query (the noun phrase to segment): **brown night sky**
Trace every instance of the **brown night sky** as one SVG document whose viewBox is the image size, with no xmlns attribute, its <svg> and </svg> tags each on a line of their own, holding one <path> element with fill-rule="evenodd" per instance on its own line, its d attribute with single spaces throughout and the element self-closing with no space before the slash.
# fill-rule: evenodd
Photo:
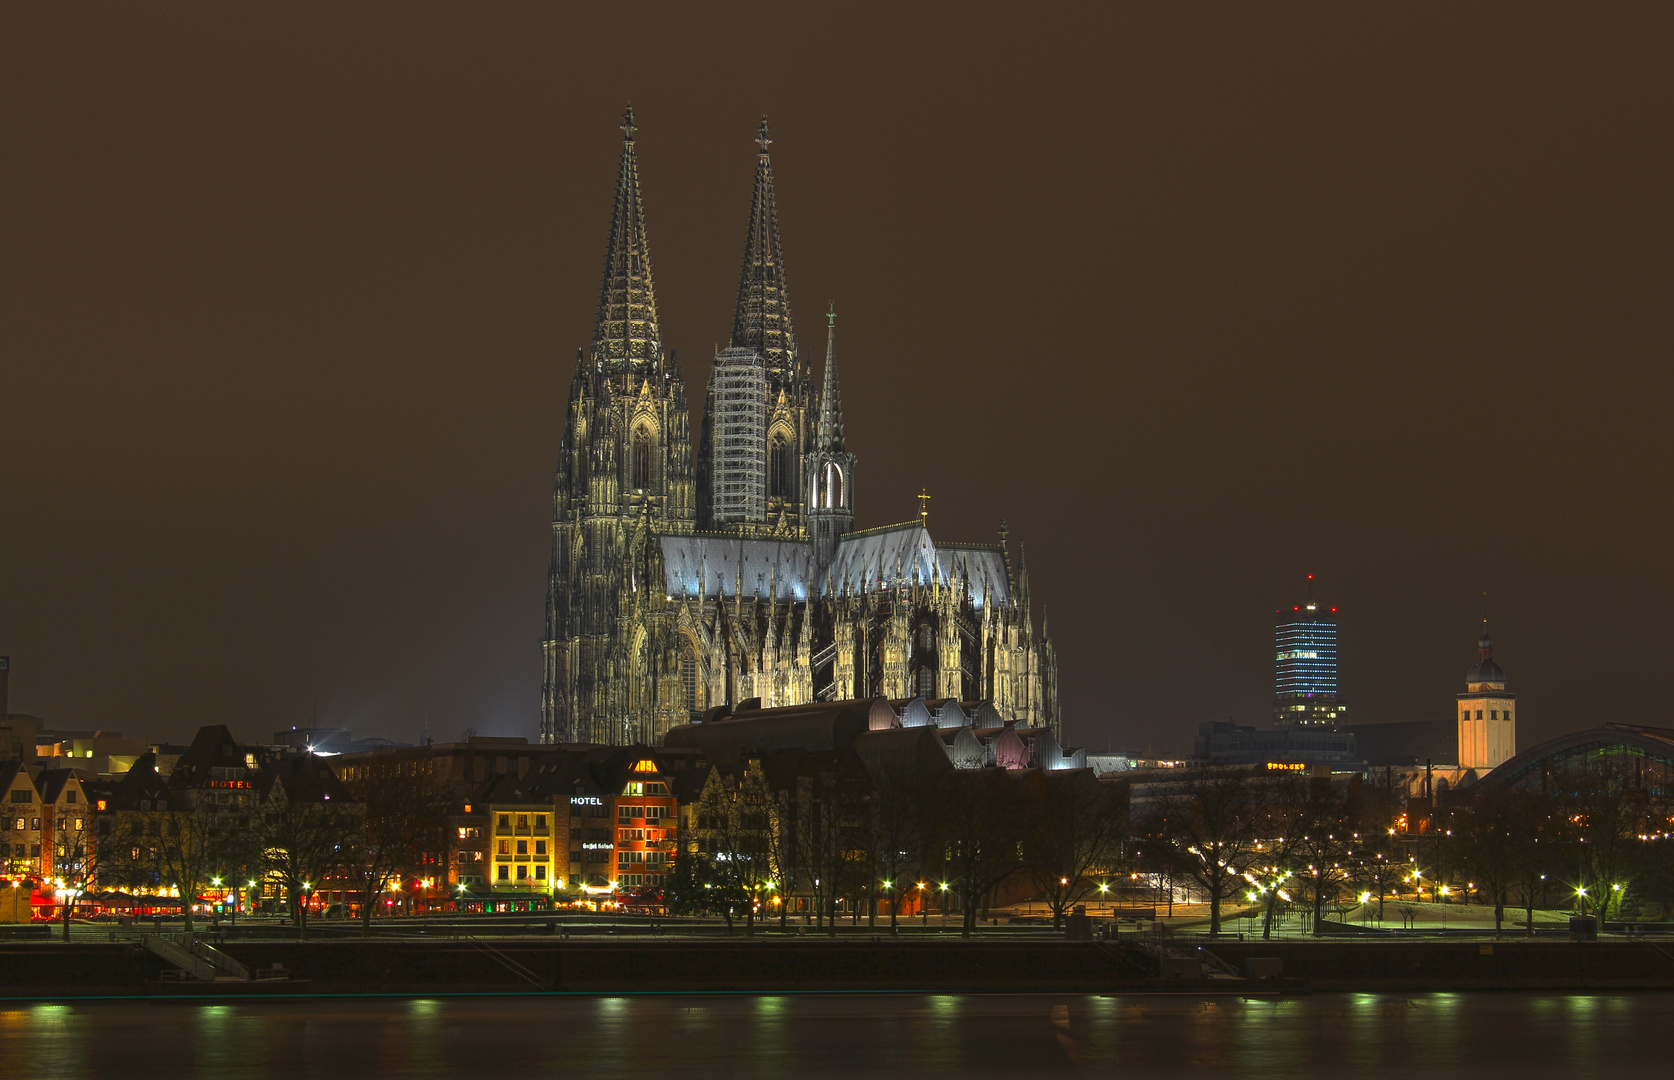
<svg viewBox="0 0 1674 1080">
<path fill-rule="evenodd" d="M 861 527 L 911 518 L 923 484 L 938 538 L 987 539 L 1009 518 L 1060 651 L 1066 735 L 1076 745 L 1183 750 L 1200 719 L 1265 722 L 1271 690 L 1271 616 L 1312 570 L 1343 613 L 1343 685 L 1359 721 L 1447 717 L 1473 652 L 1484 588 L 1521 714 L 1521 744 L 1610 718 L 1666 725 L 1671 589 L 1668 422 L 1674 330 L 1674 46 L 1666 5 L 973 6 L 621 5 L 289 5 L 54 8 L 0 15 L 0 417 L 0 652 L 13 656 L 12 708 L 63 725 L 178 739 L 217 721 L 251 741 L 308 718 L 395 738 L 536 732 L 551 479 L 575 349 L 590 340 L 626 102 L 633 102 L 664 341 L 678 350 L 695 400 L 731 321 L 760 115 L 769 115 L 792 297 L 805 341 L 835 301 Z"/>
</svg>

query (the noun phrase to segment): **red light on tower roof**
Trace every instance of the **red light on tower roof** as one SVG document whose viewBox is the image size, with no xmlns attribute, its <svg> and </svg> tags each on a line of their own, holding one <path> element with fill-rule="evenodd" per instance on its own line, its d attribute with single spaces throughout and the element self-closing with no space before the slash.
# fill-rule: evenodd
<svg viewBox="0 0 1674 1080">
<path fill-rule="evenodd" d="M 1310 573 L 1310 574 L 1307 575 L 1307 579 L 1311 581 L 1312 580 L 1314 579 L 1314 575 Z"/>
<path fill-rule="evenodd" d="M 1330 609 L 1332 613 L 1336 613 L 1338 609 L 1335 607 L 1333 607 Z"/>
</svg>

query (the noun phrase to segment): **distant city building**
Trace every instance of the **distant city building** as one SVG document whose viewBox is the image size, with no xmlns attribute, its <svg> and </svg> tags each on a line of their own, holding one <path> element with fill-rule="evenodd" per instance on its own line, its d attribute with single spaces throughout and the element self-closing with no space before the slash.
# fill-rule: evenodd
<svg viewBox="0 0 1674 1080">
<path fill-rule="evenodd" d="M 407 747 L 412 745 L 378 737 L 354 739 L 350 731 L 342 728 L 313 726 L 303 727 L 294 727 L 274 733 L 274 745 L 326 756 Z"/>
<path fill-rule="evenodd" d="M 1337 608 L 1325 609 L 1313 599 L 1313 574 L 1308 577 L 1308 594 L 1305 603 L 1276 611 L 1275 630 L 1276 660 L 1273 716 L 1275 728 L 1310 727 L 1333 727 L 1344 718 L 1345 709 L 1339 692 Z"/>
<path fill-rule="evenodd" d="M 1213 764 L 1282 764 L 1360 766 L 1361 760 L 1354 733 L 1323 726 L 1278 727 L 1272 730 L 1263 730 L 1227 721 L 1201 722 L 1194 745 L 1194 758 Z"/>
<path fill-rule="evenodd" d="M 1515 695 L 1507 690 L 1505 672 L 1493 659 L 1493 646 L 1485 618 L 1482 635 L 1478 641 L 1479 659 L 1467 670 L 1467 691 L 1458 695 L 1458 765 L 1483 770 L 1495 768 L 1516 754 L 1514 705 Z"/>
<path fill-rule="evenodd" d="M 1334 730 L 1355 736 L 1358 755 L 1372 768 L 1422 768 L 1427 763 L 1452 765 L 1457 754 L 1457 722 L 1451 718 L 1371 724 L 1340 725 Z"/>
</svg>

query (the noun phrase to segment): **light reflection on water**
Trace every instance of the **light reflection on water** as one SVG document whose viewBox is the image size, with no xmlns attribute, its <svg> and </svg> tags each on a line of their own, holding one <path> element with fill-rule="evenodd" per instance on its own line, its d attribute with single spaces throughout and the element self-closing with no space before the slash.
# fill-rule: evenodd
<svg viewBox="0 0 1674 1080">
<path fill-rule="evenodd" d="M 57 1003 L 0 1006 L 0 1073 L 20 1077 L 328 1077 L 520 1074 L 707 1076 L 1041 1075 L 1084 1071 L 1121 1076 L 1297 1076 L 1484 1077 L 1664 1075 L 1674 993 L 1592 994 L 1479 993 L 1475 994 L 1325 994 L 1280 998 L 1059 995 L 694 995 L 582 997 L 352 998 L 204 1004 L 178 1001 Z"/>
</svg>

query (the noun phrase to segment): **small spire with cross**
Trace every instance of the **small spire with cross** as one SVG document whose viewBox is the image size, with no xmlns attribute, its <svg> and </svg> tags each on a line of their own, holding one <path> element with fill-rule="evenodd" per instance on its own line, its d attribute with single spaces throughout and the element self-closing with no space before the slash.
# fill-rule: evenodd
<svg viewBox="0 0 1674 1080">
<path fill-rule="evenodd" d="M 759 127 L 757 141 L 761 154 L 765 156 L 772 141 L 769 135 L 769 127 L 767 118 L 763 116 Z"/>
<path fill-rule="evenodd" d="M 931 497 L 925 488 L 921 487 L 921 491 L 916 497 L 920 503 L 920 508 L 921 526 L 927 527 L 927 505 Z"/>
<path fill-rule="evenodd" d="M 634 114 L 631 103 L 625 111 L 622 124 L 620 125 L 625 137 L 625 141 L 632 142 L 634 138 L 634 134 L 637 129 L 634 118 Z"/>
</svg>

